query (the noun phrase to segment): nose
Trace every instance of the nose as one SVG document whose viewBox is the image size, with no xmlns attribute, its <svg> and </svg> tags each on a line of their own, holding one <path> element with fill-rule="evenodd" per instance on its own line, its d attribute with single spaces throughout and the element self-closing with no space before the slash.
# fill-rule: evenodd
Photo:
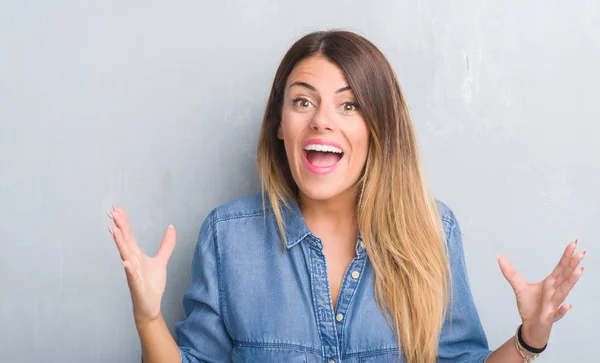
<svg viewBox="0 0 600 363">
<path fill-rule="evenodd" d="M 310 129 L 317 131 L 330 131 L 334 129 L 332 120 L 331 115 L 328 114 L 326 107 L 318 107 L 314 113 L 310 123 Z"/>
</svg>

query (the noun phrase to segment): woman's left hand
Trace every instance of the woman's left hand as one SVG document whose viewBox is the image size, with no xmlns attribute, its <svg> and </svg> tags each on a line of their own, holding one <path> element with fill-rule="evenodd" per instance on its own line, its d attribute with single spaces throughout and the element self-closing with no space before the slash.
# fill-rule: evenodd
<svg viewBox="0 0 600 363">
<path fill-rule="evenodd" d="M 572 306 L 571 304 L 563 304 L 565 299 L 584 271 L 583 267 L 577 268 L 587 251 L 574 253 L 577 244 L 577 240 L 567 246 L 559 262 L 551 274 L 542 281 L 535 283 L 531 283 L 525 280 L 508 260 L 501 256 L 497 256 L 499 265 L 504 277 L 508 280 L 516 295 L 518 310 L 523 322 L 522 333 L 524 341 L 529 345 L 536 348 L 543 348 L 548 341 L 553 323 L 561 319 Z"/>
</svg>

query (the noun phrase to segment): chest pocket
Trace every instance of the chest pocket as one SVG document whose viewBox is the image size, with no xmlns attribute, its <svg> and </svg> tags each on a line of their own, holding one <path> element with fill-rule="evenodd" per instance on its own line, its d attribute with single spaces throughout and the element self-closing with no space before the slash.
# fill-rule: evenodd
<svg viewBox="0 0 600 363">
<path fill-rule="evenodd" d="M 306 363 L 307 359 L 305 352 L 290 349 L 274 347 L 258 347 L 238 346 L 234 346 L 232 353 L 232 361 L 237 363 L 238 362 L 273 362 Z"/>
</svg>

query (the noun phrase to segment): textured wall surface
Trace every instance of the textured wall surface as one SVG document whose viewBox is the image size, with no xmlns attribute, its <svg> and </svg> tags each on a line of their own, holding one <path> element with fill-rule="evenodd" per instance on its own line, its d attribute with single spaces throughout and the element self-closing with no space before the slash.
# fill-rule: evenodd
<svg viewBox="0 0 600 363">
<path fill-rule="evenodd" d="M 117 250 L 106 228 L 109 221 L 105 213 L 114 202 L 129 211 L 135 235 L 145 252 L 154 255 L 166 226 L 172 222 L 178 230 L 178 245 L 170 261 L 163 313 L 170 327 L 183 315 L 181 298 L 189 283 L 191 254 L 201 222 L 214 206 L 259 190 L 254 158 L 259 126 L 276 67 L 292 41 L 311 30 L 341 28 L 357 31 L 380 47 L 396 69 L 417 130 L 427 178 L 435 195 L 452 207 L 461 223 L 473 294 L 492 348 L 496 348 L 513 334 L 519 320 L 513 293 L 496 264 L 495 253 L 506 255 L 525 277 L 535 282 L 550 273 L 567 243 L 578 237 L 581 249 L 589 249 L 586 272 L 568 300 L 574 307 L 554 328 L 548 350 L 538 362 L 593 362 L 596 355 L 599 289 L 600 158 L 598 97 L 600 93 L 600 4 L 596 1 L 324 1 L 285 2 L 279 1 L 60 1 L 0 1 L 0 362 L 136 362 L 141 354 L 127 286 Z"/>
</svg>

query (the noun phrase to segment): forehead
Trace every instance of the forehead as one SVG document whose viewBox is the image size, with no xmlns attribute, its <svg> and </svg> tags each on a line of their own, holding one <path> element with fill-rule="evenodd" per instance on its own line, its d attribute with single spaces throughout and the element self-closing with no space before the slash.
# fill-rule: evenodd
<svg viewBox="0 0 600 363">
<path fill-rule="evenodd" d="M 346 78 L 342 70 L 334 63 L 322 56 L 312 56 L 302 60 L 295 65 L 286 82 L 286 89 L 292 82 L 299 81 L 306 82 L 314 86 L 320 91 L 324 91 L 330 88 L 335 90 L 348 85 Z"/>
</svg>

